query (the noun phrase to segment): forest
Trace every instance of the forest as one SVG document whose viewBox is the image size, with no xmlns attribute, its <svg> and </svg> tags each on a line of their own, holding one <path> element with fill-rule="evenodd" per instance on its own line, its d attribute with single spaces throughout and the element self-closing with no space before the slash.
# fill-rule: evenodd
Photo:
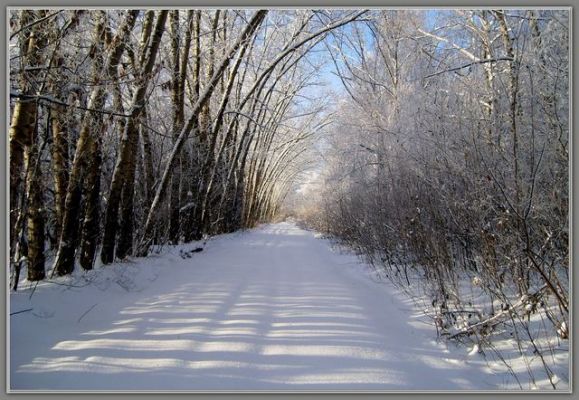
<svg viewBox="0 0 579 400">
<path fill-rule="evenodd" d="M 379 278 L 389 282 L 425 308 L 439 338 L 460 343 L 472 341 L 500 356 L 500 334 L 515 336 L 521 358 L 539 361 L 552 388 L 558 387 L 553 371 L 555 344 L 570 340 L 570 231 L 569 216 L 570 10 L 562 9 L 235 10 L 231 9 L 10 9 L 9 14 L 9 288 L 12 293 L 34 285 L 160 253 L 173 246 L 206 242 L 210 238 L 285 220 L 296 221 L 301 228 L 318 233 L 363 258 Z"/>
<path fill-rule="evenodd" d="M 81 269 L 91 270 L 98 256 L 104 265 L 133 254 L 147 255 L 152 245 L 200 239 L 204 234 L 224 233 L 273 218 L 296 173 L 306 140 L 323 122 L 315 110 L 305 113 L 299 110 L 311 106 L 299 97 L 316 68 L 314 61 L 300 62 L 329 32 L 357 19 L 363 12 L 299 12 L 270 14 L 265 25 L 266 12 L 208 11 L 197 10 L 66 11 L 27 10 L 11 14 L 12 38 L 10 47 L 12 112 L 10 130 L 10 195 L 11 257 L 14 269 L 13 289 L 17 284 L 23 256 L 26 260 L 28 281 L 45 278 L 47 250 L 55 252 L 53 270 L 56 275 L 68 275 L 75 267 L 76 256 Z"/>
<path fill-rule="evenodd" d="M 343 240 L 376 267 L 380 274 L 410 292 L 427 298 L 429 311 L 440 336 L 461 341 L 473 336 L 493 350 L 492 339 L 505 327 L 540 358 L 552 352 L 550 346 L 535 339 L 544 334 L 532 326 L 530 315 L 541 314 L 551 332 L 566 340 L 569 335 L 569 80 L 568 13 L 541 10 L 523 11 L 483 10 L 439 13 L 434 30 L 422 13 L 407 12 L 382 13 L 367 30 L 339 35 L 328 51 L 347 93 L 338 106 L 337 120 L 323 150 L 327 160 L 308 196 L 317 200 L 301 204 L 300 215 L 316 229 Z"/>
</svg>

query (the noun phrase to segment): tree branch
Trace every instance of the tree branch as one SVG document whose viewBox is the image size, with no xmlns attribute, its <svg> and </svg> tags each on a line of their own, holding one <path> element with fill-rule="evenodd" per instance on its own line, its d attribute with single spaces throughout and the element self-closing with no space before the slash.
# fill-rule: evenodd
<svg viewBox="0 0 579 400">
<path fill-rule="evenodd" d="M 424 79 L 427 79 L 444 73 L 457 71 L 471 66 L 480 64 L 491 63 L 501 61 L 513 61 L 515 60 L 511 57 L 501 57 L 497 58 L 487 59 L 475 61 L 460 66 L 430 74 L 424 77 Z"/>
<path fill-rule="evenodd" d="M 10 97 L 15 98 L 26 101 L 32 101 L 36 100 L 43 101 L 54 104 L 57 104 L 61 106 L 74 108 L 86 111 L 115 116 L 120 117 L 129 117 L 129 115 L 124 114 L 111 111 L 94 109 L 86 107 L 69 104 L 65 102 L 61 101 L 49 96 L 39 95 L 28 95 L 14 92 L 10 92 Z"/>
<path fill-rule="evenodd" d="M 19 29 L 10 35 L 10 40 L 11 40 L 17 35 L 24 30 L 32 27 L 62 12 L 64 10 L 59 10 L 55 12 L 37 20 Z"/>
</svg>

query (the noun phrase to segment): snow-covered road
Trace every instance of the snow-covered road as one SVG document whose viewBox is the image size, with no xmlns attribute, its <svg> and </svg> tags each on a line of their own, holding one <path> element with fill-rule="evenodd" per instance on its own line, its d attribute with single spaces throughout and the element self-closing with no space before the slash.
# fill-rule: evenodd
<svg viewBox="0 0 579 400">
<path fill-rule="evenodd" d="M 174 248 L 170 253 L 112 266 L 105 280 L 103 268 L 92 273 L 90 286 L 69 287 L 47 283 L 39 286 L 32 297 L 27 290 L 11 295 L 11 312 L 33 307 L 33 311 L 10 316 L 10 381 L 12 389 L 101 390 L 360 390 L 425 390 L 498 388 L 478 355 L 468 356 L 465 349 L 449 351 L 434 342 L 434 329 L 422 322 L 410 303 L 387 284 L 373 282 L 354 256 L 341 254 L 332 250 L 328 242 L 289 223 L 279 223 L 244 232 L 221 236 L 211 240 L 204 251 L 184 260 Z M 79 282 L 80 271 L 73 282 Z"/>
</svg>

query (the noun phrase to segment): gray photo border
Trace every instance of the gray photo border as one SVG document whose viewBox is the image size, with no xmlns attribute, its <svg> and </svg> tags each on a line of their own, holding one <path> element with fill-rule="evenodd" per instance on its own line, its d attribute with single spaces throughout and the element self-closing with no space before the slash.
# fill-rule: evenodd
<svg viewBox="0 0 579 400">
<path fill-rule="evenodd" d="M 577 149 L 577 144 L 573 137 L 577 111 L 573 106 L 573 99 L 577 98 L 578 89 L 575 78 L 577 69 L 572 43 L 579 43 L 577 30 L 573 27 L 579 0 L 568 0 L 555 2 L 531 0 L 496 0 L 490 3 L 473 0 L 427 0 L 420 2 L 412 2 L 396 0 L 364 0 L 357 2 L 350 0 L 318 0 L 314 2 L 306 0 L 188 0 L 173 0 L 170 4 L 161 6 L 159 0 L 127 0 L 117 3 L 112 1 L 100 2 L 92 0 L 60 0 L 56 2 L 46 2 L 23 0 L 0 0 L 2 7 L 2 19 L 7 22 L 7 12 L 9 8 L 133 8 L 141 7 L 158 8 L 266 8 L 270 9 L 307 8 L 479 8 L 571 8 L 570 41 L 572 74 L 571 79 L 571 112 L 570 135 L 571 147 L 569 184 L 571 191 L 570 207 L 571 281 L 572 295 L 576 285 L 573 270 L 577 240 L 574 235 L 576 200 L 579 190 L 573 181 L 578 169 L 574 159 Z M 525 392 L 421 392 L 333 392 L 329 393 L 295 392 L 170 392 L 78 392 L 68 393 L 44 391 L 8 394 L 8 371 L 2 374 L 1 379 L 3 387 L 0 391 L 0 399 L 8 398 L 35 399 L 41 396 L 51 399 L 59 399 L 63 394 L 68 398 L 87 399 L 102 395 L 110 399 L 136 398 L 141 395 L 153 399 L 161 399 L 168 395 L 182 398 L 192 395 L 196 398 L 209 399 L 227 399 L 237 397 L 259 396 L 261 398 L 301 398 L 337 396 L 348 399 L 366 398 L 380 396 L 409 399 L 422 398 L 442 399 L 449 395 L 479 398 L 483 399 L 501 395 L 520 397 L 537 395 L 547 399 L 554 398 L 579 398 L 573 389 L 577 372 L 573 365 L 576 349 L 572 340 L 570 362 L 571 372 L 570 383 L 571 393 Z M 0 249 L 1 259 L 7 261 L 8 245 L 8 133 L 8 68 L 7 51 L 8 23 L 0 33 L 3 46 L 2 56 L 4 60 L 2 67 L 4 79 L 0 83 L 0 92 L 5 94 L 0 101 L 0 106 L 5 112 L 0 114 L 0 121 L 5 129 L 5 134 L 1 136 L 0 145 L 4 160 L 0 165 L 0 174 L 5 185 L 1 185 L 0 208 L 5 211 L 0 214 L 0 220 L 5 228 L 0 231 Z M 4 318 L 0 318 L 0 339 L 4 346 L 0 346 L 0 353 L 5 361 L 0 367 L 8 366 L 8 299 L 7 280 L 3 280 L 1 292 L 4 303 Z M 571 333 L 575 325 L 575 314 L 571 311 Z M 5 262 L 6 270 L 3 279 L 7 279 L 9 271 L 8 262 Z M 573 297 L 573 310 L 577 305 L 577 298 Z"/>
</svg>

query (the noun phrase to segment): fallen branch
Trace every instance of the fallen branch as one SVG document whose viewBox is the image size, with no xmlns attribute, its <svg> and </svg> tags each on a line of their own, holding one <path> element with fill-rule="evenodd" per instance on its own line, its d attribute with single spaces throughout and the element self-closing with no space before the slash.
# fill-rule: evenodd
<svg viewBox="0 0 579 400">
<path fill-rule="evenodd" d="M 32 308 L 28 308 L 30 309 L 26 309 L 11 313 L 10 312 L 10 316 L 15 315 L 26 312 L 31 311 L 34 309 Z"/>
<path fill-rule="evenodd" d="M 99 304 L 97 303 L 92 306 L 86 311 L 81 315 L 77 321 L 78 324 L 84 316 L 85 316 L 93 309 Z"/>
<path fill-rule="evenodd" d="M 482 315 L 480 311 L 476 310 L 455 310 L 453 311 L 449 310 L 447 311 L 443 311 L 439 314 L 444 315 L 464 314 L 475 314 L 480 318 L 478 319 L 482 319 Z"/>
<path fill-rule="evenodd" d="M 504 322 L 503 317 L 507 317 L 519 308 L 522 308 L 526 306 L 531 299 L 537 301 L 548 287 L 546 284 L 534 293 L 527 296 L 524 296 L 518 301 L 510 307 L 487 319 L 470 326 L 450 336 L 449 339 L 454 339 L 460 336 L 473 334 L 478 330 L 487 330 L 503 322 Z"/>
</svg>

